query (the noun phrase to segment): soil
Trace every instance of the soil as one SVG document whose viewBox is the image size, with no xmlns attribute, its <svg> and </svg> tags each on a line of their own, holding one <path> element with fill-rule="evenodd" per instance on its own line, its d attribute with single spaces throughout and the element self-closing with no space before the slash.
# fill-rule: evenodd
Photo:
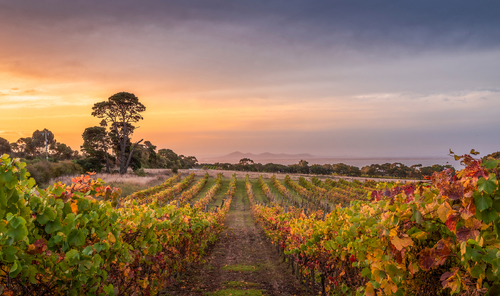
<svg viewBox="0 0 500 296">
<path fill-rule="evenodd" d="M 277 252 L 276 247 L 266 240 L 265 235 L 260 227 L 256 224 L 251 212 L 249 200 L 246 194 L 244 182 L 241 178 L 237 185 L 237 189 L 232 201 L 231 207 L 226 218 L 227 229 L 223 232 L 219 241 L 213 248 L 206 259 L 206 263 L 195 266 L 186 271 L 164 295 L 304 295 L 305 292 L 291 272 L 287 263 L 283 263 Z"/>
</svg>

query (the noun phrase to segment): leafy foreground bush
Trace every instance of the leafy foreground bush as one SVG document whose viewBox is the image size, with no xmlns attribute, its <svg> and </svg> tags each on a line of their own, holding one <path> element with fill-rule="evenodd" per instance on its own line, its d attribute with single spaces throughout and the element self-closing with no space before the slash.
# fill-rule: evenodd
<svg viewBox="0 0 500 296">
<path fill-rule="evenodd" d="M 369 201 L 352 201 L 348 208 L 337 207 L 322 221 L 321 216 L 312 214 L 308 217 L 299 209 L 291 207 L 288 211 L 276 204 L 270 208 L 256 204 L 252 207 L 256 216 L 262 222 L 268 235 L 305 279 L 306 283 L 318 283 L 320 289 L 344 295 L 500 295 L 500 187 L 497 179 L 500 161 L 491 159 L 483 162 L 466 155 L 461 158 L 466 167 L 455 175 L 449 170 L 433 174 L 432 185 L 425 184 L 400 186 L 373 192 Z"/>
<path fill-rule="evenodd" d="M 12 160 L 4 154 L 0 159 L 0 293 L 7 295 L 154 295 L 172 282 L 172 275 L 181 271 L 188 264 L 199 261 L 208 245 L 216 240 L 221 230 L 221 224 L 227 210 L 207 213 L 187 207 L 178 208 L 174 206 L 156 207 L 152 204 L 138 205 L 134 200 L 125 202 L 125 206 L 118 209 L 114 207 L 121 190 L 104 185 L 101 179 L 94 181 L 88 175 L 73 179 L 74 184 L 67 186 L 58 183 L 45 190 L 37 188 L 33 179 L 29 178 L 24 164 L 17 159 Z"/>
</svg>

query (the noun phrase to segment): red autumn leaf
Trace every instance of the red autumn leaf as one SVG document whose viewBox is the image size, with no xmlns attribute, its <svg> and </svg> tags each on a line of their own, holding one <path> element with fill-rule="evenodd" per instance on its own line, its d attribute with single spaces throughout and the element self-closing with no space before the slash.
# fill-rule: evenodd
<svg viewBox="0 0 500 296">
<path fill-rule="evenodd" d="M 449 230 L 455 233 L 456 231 L 456 227 L 458 220 L 459 216 L 456 214 L 454 214 L 449 216 L 447 221 L 445 223 Z"/>
<path fill-rule="evenodd" d="M 435 261 L 434 250 L 430 248 L 424 248 L 419 254 L 419 265 L 422 269 L 427 271 L 428 270 L 434 265 Z"/>
<path fill-rule="evenodd" d="M 393 255 L 398 263 L 401 264 L 403 260 L 405 251 L 404 247 L 400 252 L 393 244 L 389 244 L 390 247 Z"/>
<path fill-rule="evenodd" d="M 434 248 L 435 256 L 435 261 L 434 266 L 436 266 L 444 264 L 446 260 L 450 255 L 451 253 L 450 244 L 450 240 L 441 239 L 435 246 Z"/>
<path fill-rule="evenodd" d="M 460 243 L 467 241 L 469 239 L 474 239 L 478 236 L 480 232 L 476 229 L 471 228 L 471 229 L 468 228 L 464 226 L 463 226 L 459 228 L 457 232 L 457 238 Z"/>
</svg>

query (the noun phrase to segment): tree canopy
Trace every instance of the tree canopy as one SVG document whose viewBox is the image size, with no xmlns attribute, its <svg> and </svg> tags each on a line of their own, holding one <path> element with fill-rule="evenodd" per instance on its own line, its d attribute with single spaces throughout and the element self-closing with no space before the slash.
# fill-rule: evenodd
<svg viewBox="0 0 500 296">
<path fill-rule="evenodd" d="M 146 108 L 134 94 L 126 92 L 119 92 L 108 98 L 108 100 L 94 104 L 93 108 L 92 116 L 103 119 L 109 125 L 115 141 L 119 149 L 116 150 L 120 164 L 120 174 L 125 174 L 128 167 L 135 148 L 143 139 L 131 145 L 130 138 L 135 128 L 132 124 L 144 119 L 140 113 L 146 110 Z"/>
</svg>

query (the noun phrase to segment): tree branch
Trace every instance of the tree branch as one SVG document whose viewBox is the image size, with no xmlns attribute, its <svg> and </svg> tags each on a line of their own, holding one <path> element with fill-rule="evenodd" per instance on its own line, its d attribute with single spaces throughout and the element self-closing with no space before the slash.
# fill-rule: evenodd
<svg viewBox="0 0 500 296">
<path fill-rule="evenodd" d="M 126 167 L 126 170 L 129 166 L 130 161 L 134 151 L 138 144 L 144 140 L 142 138 L 141 140 L 133 144 L 133 145 L 130 151 L 126 165 L 125 169 Z"/>
</svg>

